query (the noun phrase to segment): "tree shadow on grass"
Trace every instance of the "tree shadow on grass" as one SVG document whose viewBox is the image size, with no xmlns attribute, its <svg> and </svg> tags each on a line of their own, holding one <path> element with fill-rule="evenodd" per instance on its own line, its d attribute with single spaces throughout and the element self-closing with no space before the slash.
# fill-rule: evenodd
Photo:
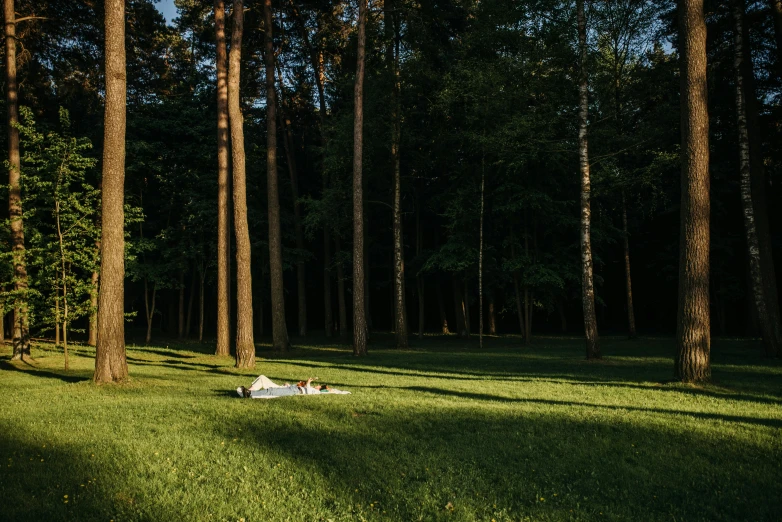
<svg viewBox="0 0 782 522">
<path fill-rule="evenodd" d="M 414 386 L 402 388 L 412 391 L 473 400 L 518 403 L 542 404 L 565 407 L 579 407 L 602 410 L 645 412 L 666 415 L 686 416 L 709 420 L 717 420 L 727 422 L 754 424 L 774 428 L 782 428 L 782 419 L 739 416 L 712 413 L 662 409 L 631 406 L 607 405 L 581 402 L 531 398 L 514 398 L 492 395 L 427 387 Z"/>
<path fill-rule="evenodd" d="M 27 363 L 20 363 L 14 364 L 6 360 L 0 360 L 0 369 L 5 370 L 18 372 L 30 375 L 36 377 L 51 379 L 56 379 L 68 383 L 75 383 L 90 380 L 89 376 L 60 373 L 53 371 L 40 369 Z"/>
<path fill-rule="evenodd" d="M 308 422 L 297 414 L 281 415 L 285 411 L 315 403 L 293 401 L 275 404 L 281 414 L 261 429 L 259 419 L 268 409 L 254 406 L 232 424 L 214 425 L 226 437 L 235 435 L 240 428 L 249 451 L 272 450 L 291 460 L 298 476 L 319 475 L 326 487 L 317 498 L 321 518 L 397 520 L 672 520 L 774 520 L 782 511 L 782 489 L 776 464 L 769 458 L 768 448 L 733 437 L 729 431 L 720 432 L 695 430 L 663 424 L 645 425 L 615 416 L 609 421 L 576 419 L 565 412 L 503 413 L 455 408 L 432 410 L 410 410 L 348 411 L 343 401 L 319 405 L 327 410 Z M 285 485 L 289 471 L 253 470 L 249 478 Z"/>
</svg>

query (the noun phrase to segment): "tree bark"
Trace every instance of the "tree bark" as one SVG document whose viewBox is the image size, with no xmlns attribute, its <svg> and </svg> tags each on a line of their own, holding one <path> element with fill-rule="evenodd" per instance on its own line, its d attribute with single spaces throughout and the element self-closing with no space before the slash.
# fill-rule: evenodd
<svg viewBox="0 0 782 522">
<path fill-rule="evenodd" d="M 626 286 L 626 293 L 628 320 L 628 335 L 630 339 L 636 338 L 636 331 L 633 299 L 630 258 L 628 226 L 626 201 L 624 191 L 622 193 L 622 212 L 623 234 L 624 258 Z"/>
<path fill-rule="evenodd" d="M 18 122 L 18 90 L 16 66 L 16 42 L 15 29 L 16 23 L 13 0 L 4 0 L 6 68 L 6 86 L 8 125 L 9 209 L 14 286 L 18 296 L 14 308 L 13 349 L 13 359 L 20 360 L 30 356 L 28 303 L 26 293 L 28 285 L 25 256 L 25 247 L 21 189 L 21 175 Z"/>
<path fill-rule="evenodd" d="M 93 380 L 97 383 L 115 382 L 125 379 L 128 374 L 124 337 L 124 204 L 126 96 L 125 21 L 125 0 L 105 0 L 105 75 L 106 81 L 101 211 L 101 281 L 99 290 L 98 339 Z"/>
<path fill-rule="evenodd" d="M 178 277 L 179 290 L 178 294 L 178 327 L 177 331 L 179 340 L 182 340 L 184 336 L 185 326 L 185 301 L 184 270 L 181 270 Z"/>
<path fill-rule="evenodd" d="M 92 272 L 91 278 L 90 303 L 91 309 L 89 318 L 88 333 L 88 346 L 96 346 L 97 342 L 97 327 L 98 305 L 99 279 L 99 273 L 97 270 Z"/>
<path fill-rule="evenodd" d="M 341 342 L 346 342 L 348 336 L 346 303 L 344 269 L 340 260 L 337 265 L 338 298 L 339 324 L 339 334 Z M 336 251 L 338 256 L 338 259 L 341 251 L 341 243 L 338 237 L 335 240 Z"/>
<path fill-rule="evenodd" d="M 497 331 L 496 324 L 495 300 L 493 292 L 489 296 L 488 308 L 489 318 L 489 335 L 496 335 Z"/>
<path fill-rule="evenodd" d="M 744 51 L 744 13 L 745 9 L 743 0 L 733 0 L 732 8 L 735 27 L 734 52 L 734 66 L 736 90 L 736 107 L 739 148 L 741 197 L 748 254 L 752 295 L 767 356 L 777 356 L 782 348 L 782 338 L 778 321 L 771 316 L 767 300 L 767 293 L 763 290 L 770 285 L 764 280 L 761 265 L 761 258 L 752 193 L 750 147 L 747 118 L 746 92 L 744 86 L 744 60 L 746 55 Z"/>
<path fill-rule="evenodd" d="M 247 212 L 245 159 L 243 124 L 243 117 L 240 105 L 240 72 L 244 14 L 242 0 L 233 0 L 231 47 L 229 55 L 228 90 L 228 106 L 231 135 L 232 167 L 233 173 L 232 177 L 237 280 L 236 291 L 237 318 L 236 329 L 236 368 L 253 368 L 255 364 L 255 349 L 253 333 L 252 284 L 251 263 L 251 248 Z M 271 90 L 271 116 L 274 117 L 273 71 L 272 67 Z M 272 119 L 270 126 L 276 128 L 276 122 Z M 270 234 L 270 244 L 274 241 Z M 270 200 L 269 207 L 274 203 Z M 276 157 L 276 143 L 274 152 Z"/>
<path fill-rule="evenodd" d="M 273 34 L 271 0 L 264 0 L 264 26 L 265 40 L 264 57 L 266 74 L 267 114 L 267 188 L 269 245 L 271 292 L 272 330 L 272 341 L 273 349 L 278 352 L 286 352 L 290 348 L 285 315 L 282 258 L 282 247 L 280 225 L 280 210 L 277 165 L 277 139 L 276 114 L 277 104 L 274 83 L 275 67 L 274 63 Z"/>
<path fill-rule="evenodd" d="M 710 379 L 710 307 L 709 292 L 710 194 L 707 91 L 706 29 L 702 0 L 683 0 L 679 10 L 681 77 L 682 187 L 677 340 L 677 354 L 675 362 L 675 377 L 685 382 L 702 382 Z"/>
<path fill-rule="evenodd" d="M 279 116 L 284 132 L 284 146 L 291 185 L 294 213 L 294 225 L 297 254 L 296 260 L 297 272 L 297 295 L 299 336 L 307 336 L 306 270 L 304 253 L 305 249 L 301 210 L 301 205 L 299 198 L 298 175 L 295 157 L 294 139 L 291 130 L 291 122 L 287 112 L 281 95 L 279 100 L 280 112 Z M 280 73 L 280 93 L 283 92 L 282 78 Z"/>
<path fill-rule="evenodd" d="M 367 330 L 365 313 L 364 290 L 364 236 L 363 197 L 363 91 L 365 60 L 365 44 L 366 36 L 365 32 L 367 4 L 367 0 L 358 0 L 357 66 L 354 90 L 354 146 L 353 169 L 353 315 L 353 353 L 357 356 L 367 355 Z"/>
<path fill-rule="evenodd" d="M 581 239 L 580 243 L 582 263 L 582 303 L 584 319 L 587 359 L 597 359 L 601 358 L 595 310 L 592 252 L 591 245 L 591 207 L 590 198 L 591 186 L 588 147 L 588 79 L 586 66 L 587 54 L 587 40 L 586 19 L 584 9 L 584 0 L 577 0 L 579 49 L 580 59 L 579 88 L 579 134 L 578 138 L 581 181 Z"/>
<path fill-rule="evenodd" d="M 195 296 L 197 281 L 197 275 L 196 270 L 192 270 L 190 289 L 188 300 L 186 320 L 184 337 L 189 339 L 191 330 L 193 305 L 195 300 Z"/>
<path fill-rule="evenodd" d="M 145 309 L 147 324 L 147 328 L 145 340 L 146 345 L 150 343 L 151 339 L 152 322 L 153 320 L 156 302 L 156 296 L 157 286 L 155 282 L 153 285 L 151 300 L 151 306 L 150 304 L 147 278 L 145 276 L 144 283 L 144 295 Z"/>
<path fill-rule="evenodd" d="M 225 26 L 225 0 L 214 0 L 214 12 L 216 36 L 217 126 L 218 190 L 217 272 L 217 332 L 216 355 L 223 356 L 230 356 L 230 296 L 231 274 L 230 250 L 229 179 L 229 124 L 228 101 L 228 65 Z"/>
</svg>

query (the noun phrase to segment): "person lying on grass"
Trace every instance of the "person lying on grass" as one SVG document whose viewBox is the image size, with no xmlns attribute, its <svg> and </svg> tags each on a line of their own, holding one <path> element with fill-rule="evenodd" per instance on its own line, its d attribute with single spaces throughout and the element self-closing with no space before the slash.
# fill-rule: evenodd
<svg viewBox="0 0 782 522">
<path fill-rule="evenodd" d="M 284 396 L 301 395 L 310 395 L 326 393 L 343 394 L 349 394 L 350 392 L 333 389 L 326 385 L 312 386 L 312 382 L 317 380 L 317 378 L 310 378 L 306 381 L 300 381 L 295 384 L 286 383 L 283 385 L 278 385 L 265 376 L 261 374 L 248 388 L 241 386 L 236 389 L 240 397 L 247 398 L 275 398 Z"/>
</svg>

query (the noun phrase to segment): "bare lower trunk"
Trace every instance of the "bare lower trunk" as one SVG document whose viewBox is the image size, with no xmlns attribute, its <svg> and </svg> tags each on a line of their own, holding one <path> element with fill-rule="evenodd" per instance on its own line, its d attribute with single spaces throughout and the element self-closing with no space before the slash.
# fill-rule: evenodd
<svg viewBox="0 0 782 522">
<path fill-rule="evenodd" d="M 144 296 L 147 327 L 145 342 L 147 345 L 151 340 L 152 321 L 153 320 L 156 302 L 156 296 L 157 286 L 154 282 L 153 286 L 150 305 L 150 300 L 148 286 L 148 281 L 145 277 L 144 282 Z"/>
<path fill-rule="evenodd" d="M 752 194 L 751 175 L 750 145 L 748 131 L 746 101 L 744 87 L 744 29 L 744 0 L 733 0 L 732 8 L 735 26 L 734 68 L 735 72 L 737 125 L 739 141 L 740 177 L 741 197 L 750 269 L 750 276 L 753 301 L 764 343 L 767 356 L 775 356 L 779 354 L 782 347 L 779 324 L 775 324 L 770 314 L 764 290 L 768 285 L 763 279 L 763 272 L 761 268 L 761 259 Z"/>
<path fill-rule="evenodd" d="M 710 379 L 710 329 L 709 266 L 710 228 L 710 194 L 707 89 L 706 27 L 702 0 L 684 0 L 679 10 L 681 76 L 682 186 L 677 341 L 677 354 L 675 364 L 675 376 L 685 382 L 702 382 Z"/>
<path fill-rule="evenodd" d="M 216 39 L 217 118 L 218 198 L 217 267 L 217 332 L 216 355 L 230 356 L 230 303 L 231 265 L 230 261 L 229 168 L 229 134 L 228 93 L 228 65 L 225 29 L 225 0 L 214 0 L 214 12 Z"/>
<path fill-rule="evenodd" d="M 185 326 L 185 296 L 184 275 L 184 271 L 180 271 L 178 283 L 179 283 L 178 302 L 178 339 L 181 340 L 184 338 Z"/>
<path fill-rule="evenodd" d="M 264 56 L 266 77 L 267 161 L 267 180 L 268 226 L 271 289 L 272 339 L 273 349 L 278 352 L 286 352 L 290 347 L 286 322 L 283 280 L 282 250 L 277 162 L 276 92 L 274 86 L 275 62 L 273 43 L 273 22 L 271 0 L 264 0 L 264 31 L 265 35 Z"/>
<path fill-rule="evenodd" d="M 441 333 L 444 335 L 450 334 L 447 319 L 446 311 L 442 291 L 442 287 L 439 281 L 438 281 L 436 286 L 437 292 L 438 307 L 440 320 Z"/>
<path fill-rule="evenodd" d="M 367 0 L 358 0 L 357 64 L 354 91 L 354 146 L 353 169 L 353 303 L 353 353 L 357 356 L 367 355 L 367 330 L 365 313 L 364 290 L 364 241 L 363 192 L 363 90 L 365 59 L 365 32 L 367 4 Z"/>
<path fill-rule="evenodd" d="M 493 294 L 490 294 L 489 299 L 488 307 L 489 319 L 489 335 L 496 335 L 497 331 L 496 322 L 495 299 Z"/>
<path fill-rule="evenodd" d="M 339 317 L 339 334 L 341 342 L 346 342 L 348 337 L 347 317 L 345 290 L 344 269 L 341 262 L 337 264 L 338 299 Z M 337 237 L 336 242 L 336 249 L 338 256 L 341 251 L 340 245 L 340 241 Z"/>
<path fill-rule="evenodd" d="M 55 335 L 55 346 L 58 347 L 61 343 L 61 320 L 60 305 L 59 286 L 56 286 L 55 291 L 55 303 L 55 315 L 54 319 Z"/>
<path fill-rule="evenodd" d="M 197 282 L 197 274 L 196 270 L 192 270 L 191 282 L 187 309 L 185 331 L 185 337 L 189 339 L 190 335 L 192 322 L 192 315 L 193 307 L 195 299 L 195 295 Z"/>
<path fill-rule="evenodd" d="M 9 212 L 14 287 L 18 295 L 14 310 L 13 349 L 13 359 L 20 360 L 30 355 L 28 306 L 26 293 L 28 285 L 25 256 L 25 246 L 21 190 L 21 179 L 18 123 L 18 103 L 16 61 L 15 13 L 13 0 L 4 0 L 6 69 L 6 92 L 8 123 L 7 132 L 8 136 Z"/>
<path fill-rule="evenodd" d="M 460 337 L 467 337 L 468 333 L 466 328 L 465 313 L 464 300 L 458 279 L 455 274 L 452 281 L 453 287 L 453 294 L 456 322 L 456 330 Z"/>
<path fill-rule="evenodd" d="M 332 296 L 332 280 L 331 265 L 332 261 L 331 256 L 331 240 L 329 230 L 324 230 L 324 324 L 326 337 L 331 337 L 334 329 L 333 319 Z"/>
<path fill-rule="evenodd" d="M 205 270 L 203 267 L 200 273 L 199 296 L 199 330 L 198 337 L 199 343 L 203 342 L 204 318 L 205 290 Z"/>
<path fill-rule="evenodd" d="M 98 339 L 96 350 L 94 381 L 98 383 L 114 382 L 125 379 L 128 374 L 124 335 L 124 280 L 125 276 L 124 211 L 126 102 L 125 19 L 125 2 L 121 0 L 105 0 L 105 103 L 101 214 L 101 281 L 99 290 Z"/>
<path fill-rule="evenodd" d="M 580 61 L 579 88 L 579 158 L 581 178 L 581 239 L 582 283 L 582 302 L 584 319 L 587 359 L 601 359 L 595 310 L 591 238 L 591 187 L 588 148 L 588 80 L 586 68 L 587 49 L 586 38 L 587 33 L 584 9 L 584 0 L 577 0 Z"/>
<path fill-rule="evenodd" d="M 628 320 L 628 335 L 633 340 L 636 336 L 635 317 L 634 312 L 632 286 L 631 271 L 629 248 L 629 238 L 627 222 L 627 213 L 625 196 L 623 191 L 622 196 L 622 208 L 623 230 L 624 261 L 625 265 L 626 293 Z"/>
</svg>

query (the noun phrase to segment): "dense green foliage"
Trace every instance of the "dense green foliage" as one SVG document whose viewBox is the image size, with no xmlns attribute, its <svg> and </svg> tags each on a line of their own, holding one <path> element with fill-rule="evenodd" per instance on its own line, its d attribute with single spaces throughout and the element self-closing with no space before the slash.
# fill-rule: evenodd
<svg viewBox="0 0 782 522">
<path fill-rule="evenodd" d="M 0 495 L 4 499 L 0 520 L 498 520 L 704 520 L 774 520 L 781 513 L 780 450 L 782 439 L 779 384 L 782 368 L 776 361 L 761 360 L 754 344 L 724 339 L 714 343 L 713 384 L 703 387 L 669 383 L 672 349 L 669 339 L 604 339 L 605 362 L 585 362 L 578 339 L 541 338 L 536 347 L 519 351 L 516 338 L 490 338 L 480 354 L 463 341 L 429 336 L 418 351 L 387 350 L 392 336 L 379 336 L 370 358 L 354 359 L 348 349 L 314 342 L 287 357 L 264 360 L 261 371 L 277 382 L 317 376 L 325 383 L 352 391 L 352 395 L 280 398 L 273 401 L 238 399 L 233 388 L 254 379 L 254 374 L 230 368 L 230 361 L 217 361 L 203 345 L 129 347 L 130 382 L 117 386 L 92 386 L 93 350 L 79 346 L 69 373 L 61 372 L 62 356 L 49 344 L 33 345 L 34 365 L 11 365 L 9 345 L 0 349 L 0 420 Z"/>
<path fill-rule="evenodd" d="M 578 242 L 577 71 L 575 8 L 569 1 L 446 0 L 426 3 L 398 0 L 389 5 L 399 16 L 399 28 L 389 25 L 384 1 L 370 5 L 365 106 L 365 183 L 370 321 L 376 329 L 392 328 L 391 133 L 392 66 L 388 51 L 392 37 L 399 39 L 402 125 L 401 155 L 408 317 L 417 321 L 416 276 L 423 276 L 426 330 L 440 330 L 437 301 L 453 326 L 452 279 L 460 288 L 477 324 L 478 194 L 482 172 L 486 178 L 484 293 L 495 301 L 500 331 L 518 332 L 516 285 L 529 296 L 536 331 L 578 331 L 581 322 Z M 588 3 L 590 100 L 590 146 L 593 175 L 593 238 L 600 331 L 627 331 L 622 214 L 626 208 L 638 329 L 671 332 L 675 325 L 679 187 L 679 84 L 675 4 L 667 0 L 625 0 Z M 135 326 L 143 328 L 153 289 L 158 299 L 151 313 L 153 332 L 176 333 L 181 290 L 198 301 L 200 280 L 205 282 L 205 331 L 211 336 L 215 325 L 216 149 L 215 52 L 212 3 L 176 0 L 179 16 L 168 25 L 150 0 L 128 1 L 128 123 L 126 199 L 138 212 L 128 223 L 127 312 L 136 313 Z M 287 324 L 296 325 L 296 258 L 305 259 L 310 330 L 322 328 L 323 229 L 341 244 L 328 269 L 340 265 L 350 275 L 353 84 L 355 64 L 355 5 L 341 0 L 297 0 L 273 3 L 280 100 L 294 138 L 287 151 L 295 161 L 306 236 L 304 253 L 296 248 L 291 184 L 284 138 L 279 140 Z M 102 126 L 102 2 L 54 0 L 42 3 L 17 1 L 19 16 L 43 16 L 19 23 L 21 103 L 35 115 L 37 127 L 76 137 L 82 162 L 75 168 L 88 187 L 97 188 Z M 732 67 L 732 24 L 726 4 L 708 1 L 712 177 L 712 303 L 715 332 L 741 334 L 754 331 L 748 304 L 746 255 L 740 213 Z M 249 210 L 258 335 L 268 314 L 268 269 L 265 170 L 265 98 L 261 2 L 248 0 L 243 46 L 242 99 L 246 128 Z M 758 135 L 768 177 L 770 201 L 778 199 L 782 166 L 779 57 L 768 3 L 747 1 L 747 18 L 760 113 Z M 42 163 L 27 161 L 23 169 L 32 286 L 35 336 L 51 330 L 52 266 L 41 262 L 35 238 L 44 238 L 52 228 L 52 191 L 43 198 L 34 181 L 48 176 Z M 324 68 L 326 114 L 321 114 L 313 60 Z M 774 246 L 779 247 L 779 205 L 772 205 L 769 218 Z M 22 148 L 28 159 L 37 154 L 35 134 L 24 132 Z M 61 107 L 71 114 L 67 130 L 60 125 Z M 0 266 L 6 290 L 11 271 Z"/>
</svg>

